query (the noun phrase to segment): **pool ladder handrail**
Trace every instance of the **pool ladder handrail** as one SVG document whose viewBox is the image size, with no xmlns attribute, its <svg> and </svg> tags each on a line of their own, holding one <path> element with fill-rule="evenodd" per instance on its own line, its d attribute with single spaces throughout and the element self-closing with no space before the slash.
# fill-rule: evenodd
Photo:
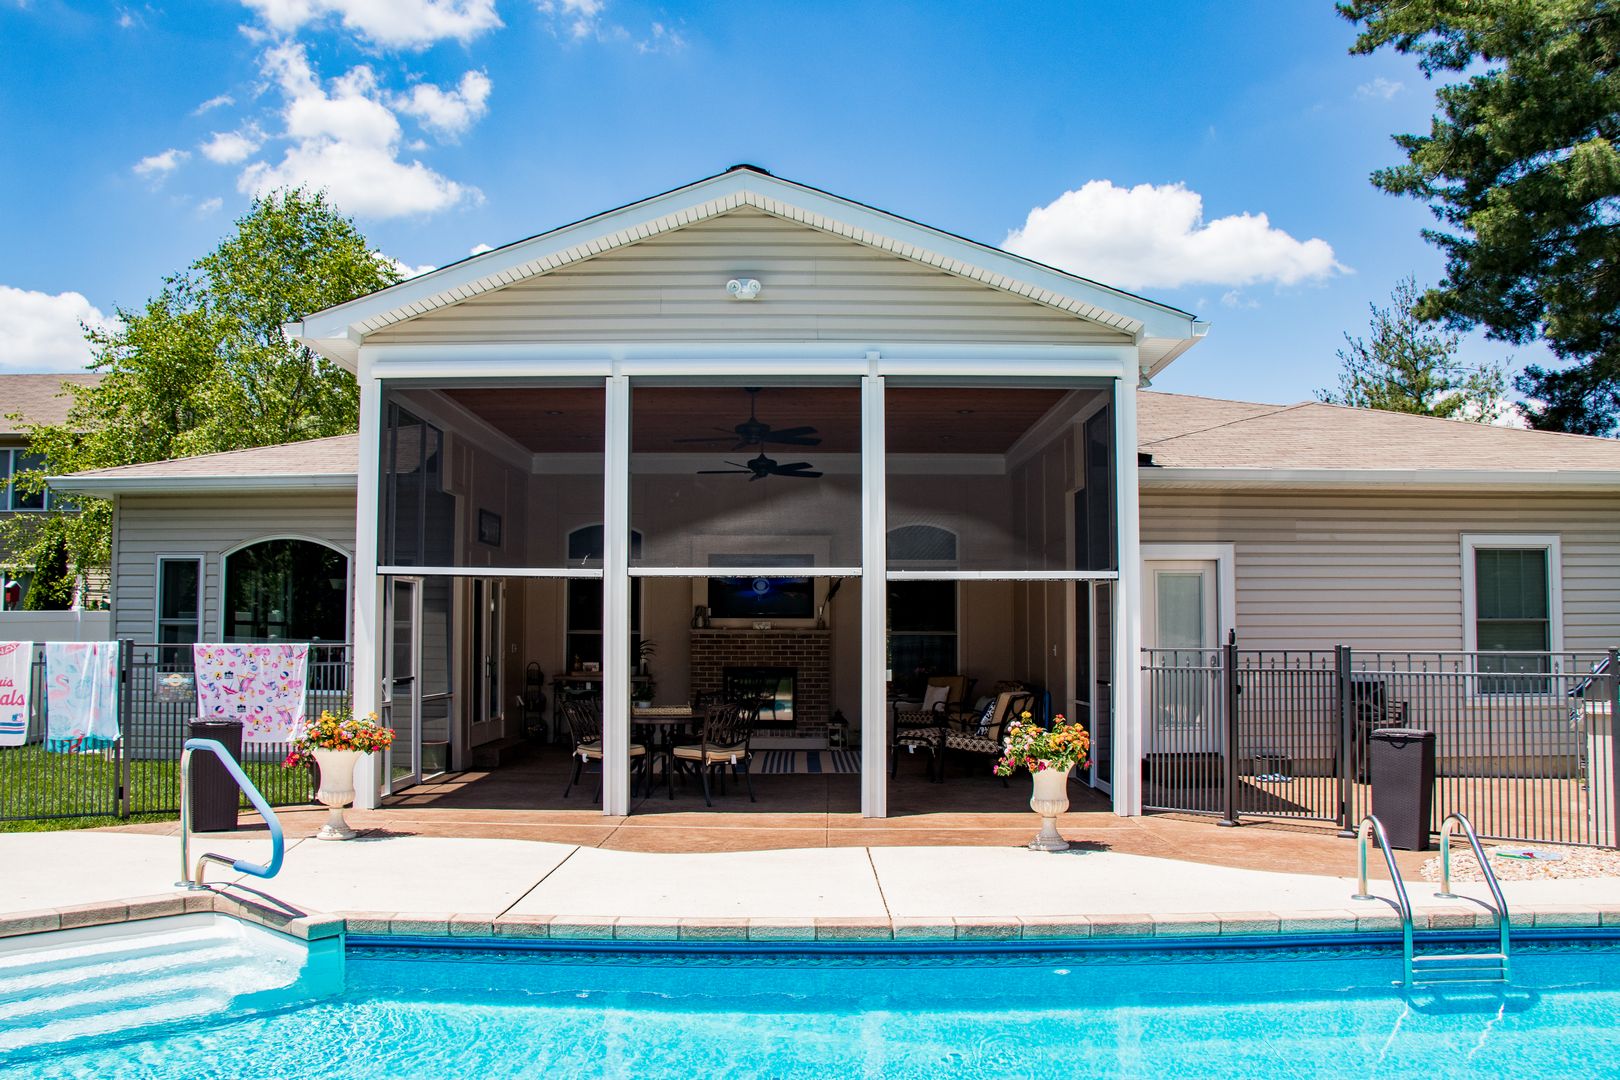
<svg viewBox="0 0 1620 1080">
<path fill-rule="evenodd" d="M 280 870 L 284 856 L 284 837 L 282 827 L 273 810 L 224 745 L 216 740 L 200 738 L 188 738 L 183 745 L 180 759 L 179 778 L 181 879 L 175 885 L 191 889 L 204 889 L 204 868 L 209 861 L 228 866 L 239 872 L 263 878 L 273 878 Z M 192 754 L 196 751 L 208 751 L 219 760 L 267 823 L 271 835 L 272 851 L 270 861 L 264 866 L 245 859 L 234 859 L 212 852 L 200 854 L 193 873 L 189 857 L 191 826 L 190 774 Z"/>
<path fill-rule="evenodd" d="M 1460 896 L 1452 891 L 1450 882 L 1452 841 L 1455 830 L 1460 826 L 1472 850 L 1495 906 L 1479 901 L 1474 901 L 1490 909 L 1496 918 L 1499 936 L 1499 952 L 1495 954 L 1480 954 L 1472 958 L 1477 961 L 1492 961 L 1498 966 L 1500 981 L 1507 982 L 1510 971 L 1510 915 L 1508 905 L 1494 871 L 1484 853 L 1476 831 L 1468 817 L 1460 812 L 1452 812 L 1445 817 L 1440 828 L 1441 872 L 1440 888 L 1435 895 L 1445 899 L 1474 899 Z"/>
<path fill-rule="evenodd" d="M 1357 891 L 1351 898 L 1357 900 L 1381 900 L 1394 908 L 1399 915 L 1402 923 L 1404 985 L 1411 986 L 1414 980 L 1414 923 L 1412 906 L 1403 880 L 1390 847 L 1384 827 L 1376 816 L 1368 814 L 1360 822 L 1357 828 L 1358 860 L 1358 878 Z M 1371 894 L 1368 884 L 1368 842 L 1370 837 L 1375 837 L 1384 856 L 1397 900 Z"/>
</svg>

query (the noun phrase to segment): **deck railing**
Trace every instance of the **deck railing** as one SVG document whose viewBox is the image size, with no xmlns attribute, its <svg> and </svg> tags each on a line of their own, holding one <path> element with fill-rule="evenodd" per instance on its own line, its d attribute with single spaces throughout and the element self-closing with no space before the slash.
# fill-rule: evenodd
<svg viewBox="0 0 1620 1080">
<path fill-rule="evenodd" d="M 1371 811 L 1369 735 L 1378 728 L 1403 727 L 1434 731 L 1437 754 L 1435 819 L 1456 811 L 1468 815 L 1482 835 L 1527 841 L 1614 846 L 1620 843 L 1620 801 L 1615 797 L 1620 745 L 1612 736 L 1620 665 L 1610 653 L 1457 653 L 1360 650 L 1264 651 L 1240 649 L 1235 641 L 1217 650 L 1144 650 L 1144 802 L 1152 808 L 1215 815 L 1234 822 L 1248 815 L 1333 821 L 1345 829 Z"/>
<path fill-rule="evenodd" d="M 120 649 L 119 739 L 112 747 L 82 754 L 47 751 L 44 648 L 37 645 L 31 670 L 30 717 L 24 745 L 0 748 L 0 821 L 33 820 L 177 813 L 180 806 L 178 764 L 190 723 L 198 714 L 189 647 L 123 642 Z M 241 755 L 241 766 L 272 806 L 308 803 L 313 797 L 312 776 L 306 768 L 283 769 L 290 744 L 246 744 Z M 307 672 L 306 714 L 348 704 L 353 665 L 348 644 L 312 644 Z"/>
</svg>

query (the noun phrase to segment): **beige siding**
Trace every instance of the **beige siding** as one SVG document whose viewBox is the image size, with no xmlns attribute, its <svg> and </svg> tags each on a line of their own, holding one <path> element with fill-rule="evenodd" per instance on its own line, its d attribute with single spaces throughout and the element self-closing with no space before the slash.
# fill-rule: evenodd
<svg viewBox="0 0 1620 1080">
<path fill-rule="evenodd" d="M 1236 556 L 1236 622 L 1243 647 L 1250 649 L 1324 649 L 1337 644 L 1395 650 L 1459 650 L 1463 647 L 1461 535 L 1465 533 L 1557 534 L 1561 537 L 1564 647 L 1570 651 L 1603 650 L 1620 642 L 1620 496 L 1413 493 L 1403 495 L 1287 492 L 1237 493 L 1160 491 L 1147 486 L 1141 494 L 1143 543 L 1234 543 Z"/>
<path fill-rule="evenodd" d="M 396 324 L 369 337 L 372 343 L 549 342 L 604 340 L 714 341 L 719 340 L 794 341 L 816 340 L 1080 343 L 1129 343 L 1128 336 L 1049 307 L 751 209 L 745 208 Z M 732 277 L 757 277 L 764 285 L 756 301 L 740 302 L 728 297 L 724 284 Z"/>
<path fill-rule="evenodd" d="M 355 535 L 355 504 L 353 492 L 315 495 L 265 494 L 246 495 L 120 496 L 116 519 L 114 621 L 116 636 L 142 642 L 153 641 L 156 630 L 155 594 L 157 560 L 161 557 L 201 556 L 204 563 L 203 640 L 217 639 L 220 632 L 220 569 L 224 552 L 255 540 L 281 536 L 295 536 L 325 541 L 353 555 Z"/>
</svg>

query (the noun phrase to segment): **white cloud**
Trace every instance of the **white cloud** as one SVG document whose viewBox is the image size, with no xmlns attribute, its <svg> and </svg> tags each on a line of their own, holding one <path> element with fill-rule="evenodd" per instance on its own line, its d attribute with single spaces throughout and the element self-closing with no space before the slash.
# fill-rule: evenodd
<svg viewBox="0 0 1620 1080">
<path fill-rule="evenodd" d="M 1223 307 L 1253 309 L 1260 306 L 1258 302 L 1244 295 L 1241 290 L 1233 289 L 1223 294 L 1219 299 Z"/>
<path fill-rule="evenodd" d="M 91 359 L 91 352 L 83 336 L 82 323 L 95 327 L 107 327 L 111 321 L 79 292 L 65 292 L 55 295 L 0 285 L 0 360 L 0 371 L 16 372 L 71 371 L 83 370 Z"/>
<path fill-rule="evenodd" d="M 503 24 L 496 13 L 494 0 L 242 0 L 273 30 L 286 35 L 329 18 L 337 18 L 345 29 L 369 39 L 374 44 L 389 47 L 422 48 L 442 40 L 455 40 L 464 43 Z"/>
<path fill-rule="evenodd" d="M 537 0 L 536 6 L 539 13 L 553 17 L 554 29 L 560 28 L 576 41 L 600 32 L 600 16 L 606 6 L 606 0 Z"/>
<path fill-rule="evenodd" d="M 645 34 L 638 36 L 625 27 L 606 18 L 607 0 L 536 0 L 535 6 L 539 13 L 549 18 L 551 33 L 575 41 L 590 39 L 613 43 L 628 43 L 640 53 L 665 53 L 678 51 L 686 45 L 685 38 L 675 29 L 661 22 L 651 22 Z"/>
<path fill-rule="evenodd" d="M 1302 241 L 1271 225 L 1266 215 L 1243 213 L 1204 221 L 1202 196 L 1180 184 L 1121 188 L 1106 180 L 1095 180 L 1062 195 L 1047 206 L 1032 208 L 1023 226 L 1010 232 L 1003 245 L 1007 250 L 1104 283 L 1127 289 L 1205 284 L 1239 287 L 1263 283 L 1287 285 L 1324 279 L 1343 270 L 1327 241 L 1317 238 Z"/>
<path fill-rule="evenodd" d="M 214 109 L 235 104 L 234 98 L 228 94 L 221 94 L 207 100 L 198 105 L 193 111 L 192 116 L 199 116 Z"/>
<path fill-rule="evenodd" d="M 475 256 L 489 251 L 494 250 L 493 246 L 486 243 L 479 243 L 469 250 L 469 256 Z"/>
<path fill-rule="evenodd" d="M 1387 101 L 1403 90 L 1405 84 L 1379 76 L 1357 87 L 1355 95 L 1359 100 L 1370 101 Z"/>
<path fill-rule="evenodd" d="M 216 164 L 231 165 L 240 163 L 256 152 L 263 142 L 263 134 L 251 125 L 246 130 L 233 132 L 215 132 L 198 147 L 203 156 Z"/>
<path fill-rule="evenodd" d="M 468 71 L 463 75 L 457 88 L 447 91 L 434 84 L 420 83 L 413 86 L 409 94 L 393 96 L 391 103 L 396 110 L 418 119 L 424 127 L 443 137 L 454 138 L 463 133 L 487 111 L 487 103 L 492 85 L 490 79 L 481 71 Z"/>
<path fill-rule="evenodd" d="M 450 180 L 418 161 L 400 161 L 401 126 L 394 112 L 382 102 L 375 75 L 368 66 L 355 67 L 323 88 L 301 45 L 290 43 L 274 46 L 265 54 L 264 69 L 286 101 L 282 113 L 289 146 L 280 162 L 253 161 L 239 176 L 238 189 L 250 195 L 278 187 L 302 185 L 325 189 L 343 211 L 366 217 L 383 218 L 435 212 L 468 200 L 482 199 L 476 188 Z"/>
<path fill-rule="evenodd" d="M 196 208 L 196 213 L 198 217 L 203 217 L 211 215 L 221 209 L 223 205 L 223 200 L 219 197 L 212 197 L 199 203 Z"/>
<path fill-rule="evenodd" d="M 160 181 L 191 156 L 187 152 L 173 147 L 159 153 L 143 158 L 131 168 L 137 176 Z"/>
<path fill-rule="evenodd" d="M 412 266 L 403 261 L 396 258 L 385 256 L 387 262 L 393 266 L 403 279 L 407 279 L 427 273 L 438 267 L 430 264 L 417 266 Z"/>
</svg>

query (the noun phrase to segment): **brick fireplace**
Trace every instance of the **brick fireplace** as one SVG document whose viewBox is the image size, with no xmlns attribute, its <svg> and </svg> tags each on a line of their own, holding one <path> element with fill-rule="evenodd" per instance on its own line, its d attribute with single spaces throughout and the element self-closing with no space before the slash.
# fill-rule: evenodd
<svg viewBox="0 0 1620 1080">
<path fill-rule="evenodd" d="M 713 628 L 690 630 L 691 656 L 690 687 L 693 693 L 715 693 L 723 690 L 726 668 L 795 668 L 794 735 L 824 737 L 831 711 L 831 636 L 829 630 L 784 628 L 768 630 Z"/>
</svg>

